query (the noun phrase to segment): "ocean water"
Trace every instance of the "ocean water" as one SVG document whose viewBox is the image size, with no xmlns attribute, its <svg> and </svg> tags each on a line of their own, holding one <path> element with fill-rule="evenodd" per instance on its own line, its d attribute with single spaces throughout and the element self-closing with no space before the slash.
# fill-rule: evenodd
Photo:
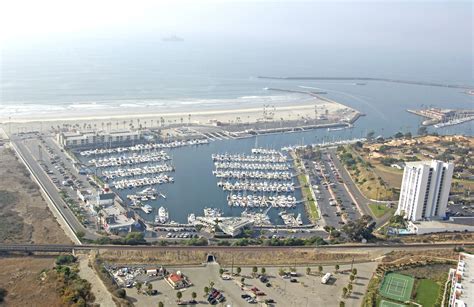
<svg viewBox="0 0 474 307">
<path fill-rule="evenodd" d="M 371 82 L 364 86 L 357 86 L 351 81 L 270 80 L 257 78 L 257 76 L 341 76 L 393 78 L 418 81 L 426 81 L 474 85 L 472 74 L 472 60 L 470 55 L 447 50 L 445 54 L 424 54 L 416 57 L 412 54 L 389 52 L 383 55 L 383 50 L 336 49 L 303 42 L 293 42 L 287 45 L 282 42 L 244 41 L 217 42 L 212 40 L 201 41 L 191 38 L 181 42 L 164 42 L 157 38 L 147 40 L 142 38 L 102 42 L 95 40 L 12 49 L 4 48 L 1 55 L 0 78 L 0 119 L 49 116 L 59 113 L 76 113 L 106 114 L 107 110 L 141 110 L 145 111 L 196 110 L 252 106 L 294 104 L 308 100 L 307 96 L 265 91 L 265 87 L 299 90 L 315 88 L 327 91 L 327 96 L 357 109 L 367 114 L 367 118 L 384 123 L 396 113 L 400 123 L 393 126 L 414 126 L 413 120 L 406 124 L 407 114 L 400 117 L 406 108 L 416 108 L 429 105 L 446 108 L 472 108 L 473 97 L 458 89 Z M 457 59 L 448 65 L 444 59 L 453 57 Z"/>
</svg>

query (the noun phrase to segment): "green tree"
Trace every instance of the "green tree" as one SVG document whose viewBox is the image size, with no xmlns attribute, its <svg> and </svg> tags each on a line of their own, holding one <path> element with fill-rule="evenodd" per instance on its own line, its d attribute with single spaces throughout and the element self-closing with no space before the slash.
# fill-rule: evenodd
<svg viewBox="0 0 474 307">
<path fill-rule="evenodd" d="M 398 132 L 393 136 L 396 138 L 402 138 L 403 137 L 403 133 L 402 132 Z"/>
<path fill-rule="evenodd" d="M 352 275 L 351 273 L 350 278 L 350 282 L 352 283 L 355 279 L 355 275 Z"/>
<path fill-rule="evenodd" d="M 222 275 L 223 275 L 224 271 L 224 269 L 222 268 L 219 269 L 219 274 Z"/>
<path fill-rule="evenodd" d="M 181 299 L 183 295 L 181 291 L 178 291 L 176 294 L 176 296 L 179 302 L 180 300 L 181 302 Z"/>
<path fill-rule="evenodd" d="M 355 275 L 357 275 L 357 269 L 355 268 L 352 269 L 352 274 Z"/>
<path fill-rule="evenodd" d="M 267 268 L 263 267 L 261 269 L 261 274 L 264 275 L 266 274 L 266 269 Z"/>
<path fill-rule="evenodd" d="M 237 267 L 236 269 L 237 275 L 240 275 L 242 270 L 241 267 Z"/>
<path fill-rule="evenodd" d="M 352 284 L 348 284 L 348 286 L 347 287 L 349 292 L 352 292 L 353 286 Z"/>
<path fill-rule="evenodd" d="M 120 298 L 125 298 L 126 296 L 126 290 L 124 289 L 117 289 L 115 292 L 116 296 Z"/>
<path fill-rule="evenodd" d="M 215 284 L 212 280 L 209 284 L 211 289 L 214 287 Z"/>
<path fill-rule="evenodd" d="M 278 275 L 279 274 L 281 276 L 285 275 L 286 273 L 283 268 L 280 268 L 279 271 Z"/>
<path fill-rule="evenodd" d="M 191 295 L 193 300 L 195 300 L 197 297 L 197 293 L 196 292 L 192 292 Z"/>
<path fill-rule="evenodd" d="M 341 301 L 340 300 L 339 307 L 345 307 L 345 302 Z"/>
<path fill-rule="evenodd" d="M 252 274 L 255 278 L 255 276 L 258 271 L 258 269 L 255 265 L 252 269 Z"/>
<path fill-rule="evenodd" d="M 426 135 L 428 132 L 428 130 L 426 126 L 420 126 L 417 133 L 419 135 Z"/>
<path fill-rule="evenodd" d="M 205 296 L 207 296 L 209 294 L 210 290 L 211 289 L 207 286 L 205 286 L 204 289 Z"/>
<path fill-rule="evenodd" d="M 323 269 L 323 268 L 320 264 L 318 267 L 318 272 L 321 273 L 322 273 Z"/>
<path fill-rule="evenodd" d="M 340 268 L 339 264 L 336 264 L 335 267 L 335 271 L 338 272 Z"/>
<path fill-rule="evenodd" d="M 78 231 L 76 234 L 77 236 L 80 240 L 84 238 L 85 234 L 83 231 Z"/>
<path fill-rule="evenodd" d="M 164 303 L 160 301 L 158 304 L 158 307 L 164 307 Z"/>
<path fill-rule="evenodd" d="M 142 283 L 141 282 L 137 282 L 136 285 L 137 292 L 140 292 L 142 287 Z"/>
<path fill-rule="evenodd" d="M 245 283 L 245 279 L 243 276 L 240 280 L 242 285 L 243 284 Z"/>
<path fill-rule="evenodd" d="M 308 267 L 306 269 L 306 274 L 309 275 L 310 275 L 311 271 L 311 269 L 312 268 Z"/>
<path fill-rule="evenodd" d="M 345 286 L 342 290 L 342 293 L 343 297 L 347 297 L 346 296 L 348 292 L 348 290 Z"/>
</svg>

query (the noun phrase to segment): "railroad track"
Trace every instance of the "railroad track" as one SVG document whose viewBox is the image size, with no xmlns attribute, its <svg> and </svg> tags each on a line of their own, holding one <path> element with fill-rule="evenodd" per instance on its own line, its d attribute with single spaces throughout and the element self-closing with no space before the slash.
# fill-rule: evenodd
<svg viewBox="0 0 474 307">
<path fill-rule="evenodd" d="M 32 244 L 0 244 L 0 252 L 68 252 L 84 250 L 139 250 L 162 251 L 226 251 L 230 252 L 235 251 L 288 251 L 297 249 L 300 250 L 346 250 L 350 250 L 354 251 L 376 249 L 382 249 L 388 251 L 402 249 L 406 250 L 411 249 L 445 249 L 466 246 L 474 246 L 474 242 L 460 242 L 450 243 L 441 242 L 439 243 L 422 243 L 400 244 L 352 244 L 328 245 L 315 247 L 301 246 L 209 246 L 164 246 L 142 245 L 95 245 L 91 244 L 79 245 Z"/>
</svg>

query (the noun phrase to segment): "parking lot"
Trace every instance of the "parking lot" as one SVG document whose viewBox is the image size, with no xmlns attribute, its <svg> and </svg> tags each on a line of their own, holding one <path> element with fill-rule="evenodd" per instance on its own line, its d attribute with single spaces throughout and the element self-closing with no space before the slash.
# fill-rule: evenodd
<svg viewBox="0 0 474 307">
<path fill-rule="evenodd" d="M 351 265 L 340 265 L 339 273 L 335 273 L 335 266 L 324 266 L 322 273 L 318 272 L 317 266 L 311 266 L 311 274 L 306 276 L 306 267 L 297 267 L 293 283 L 290 278 L 284 278 L 279 275 L 280 268 L 290 272 L 288 267 L 265 267 L 268 281 L 264 282 L 257 278 L 253 278 L 252 267 L 243 267 L 239 276 L 234 276 L 228 280 L 221 278 L 219 274 L 220 265 L 216 264 L 210 264 L 201 267 L 167 268 L 168 271 L 182 271 L 193 284 L 190 288 L 179 290 L 174 290 L 163 280 L 151 281 L 152 287 L 158 291 L 158 295 L 152 296 L 137 293 L 136 288 L 127 289 L 127 294 L 137 305 L 154 306 L 161 300 L 166 306 L 177 306 L 177 292 L 182 291 L 182 301 L 192 300 L 191 293 L 196 291 L 198 304 L 208 304 L 204 295 L 204 287 L 209 286 L 212 281 L 215 288 L 219 290 L 226 298 L 225 304 L 232 306 L 251 306 L 264 301 L 275 301 L 274 306 L 336 306 L 341 299 L 342 289 L 349 284 L 349 272 L 343 272 L 351 269 Z M 369 280 L 377 264 L 372 263 L 353 264 L 358 271 L 356 280 L 352 283 L 353 287 L 352 293 L 344 300 L 347 306 L 360 306 L 364 294 Z M 328 272 L 332 272 L 332 277 L 326 285 L 321 283 L 322 276 Z M 243 297 L 256 297 L 255 302 L 248 303 Z M 231 267 L 225 267 L 226 274 L 230 275 Z M 245 280 L 242 287 L 241 281 L 242 276 Z M 234 266 L 234 275 L 238 269 Z M 260 266 L 257 272 L 261 272 Z"/>
<path fill-rule="evenodd" d="M 92 212 L 83 202 L 79 200 L 75 190 L 80 189 L 92 190 L 94 183 L 88 179 L 86 175 L 81 175 L 73 166 L 73 161 L 57 145 L 50 136 L 44 136 L 40 138 L 24 138 L 23 143 L 28 149 L 31 154 L 39 163 L 41 167 L 58 190 L 63 192 L 63 198 L 69 206 L 72 211 L 74 211 L 76 216 L 80 216 L 83 225 L 93 231 L 97 231 L 97 224 Z"/>
<path fill-rule="evenodd" d="M 321 212 L 322 217 L 327 225 L 337 228 L 341 228 L 344 224 L 344 220 L 355 220 L 361 216 L 344 185 L 339 173 L 332 161 L 332 157 L 328 153 L 323 153 L 321 160 L 315 161 L 305 160 L 305 165 L 313 187 Z"/>
</svg>

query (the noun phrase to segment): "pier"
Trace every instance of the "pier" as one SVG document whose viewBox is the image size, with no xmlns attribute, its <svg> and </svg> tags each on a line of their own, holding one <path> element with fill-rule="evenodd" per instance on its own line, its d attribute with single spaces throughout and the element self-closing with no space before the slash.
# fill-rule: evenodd
<svg viewBox="0 0 474 307">
<path fill-rule="evenodd" d="M 380 78 L 368 77 L 285 77 L 263 76 L 257 76 L 257 78 L 262 79 L 290 80 L 319 80 L 342 81 L 377 81 L 395 83 L 414 85 L 429 86 L 439 87 L 456 88 L 460 89 L 473 90 L 474 86 L 443 83 L 430 82 L 420 81 L 404 80 L 400 79 Z"/>
<path fill-rule="evenodd" d="M 457 110 L 447 109 L 431 108 L 416 110 L 408 109 L 407 108 L 407 112 L 426 118 L 428 119 L 424 121 L 423 120 L 422 125 L 427 126 L 432 125 L 436 128 L 455 125 L 464 123 L 474 119 L 474 110 Z"/>
</svg>

